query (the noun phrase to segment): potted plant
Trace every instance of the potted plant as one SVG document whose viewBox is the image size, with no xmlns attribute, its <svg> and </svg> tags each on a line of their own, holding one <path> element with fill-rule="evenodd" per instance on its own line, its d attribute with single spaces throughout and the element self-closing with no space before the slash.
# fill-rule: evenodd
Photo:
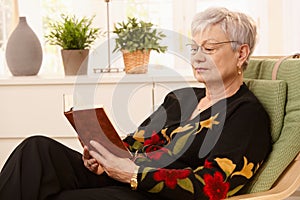
<svg viewBox="0 0 300 200">
<path fill-rule="evenodd" d="M 65 72 L 65 75 L 83 75 L 87 74 L 87 70 L 89 50 L 90 47 L 98 37 L 100 33 L 100 29 L 91 27 L 94 16 L 90 18 L 84 17 L 79 19 L 74 16 L 68 16 L 61 14 L 61 21 L 50 22 L 49 25 L 50 33 L 45 36 L 47 42 L 52 45 L 57 45 L 62 47 L 61 53 Z"/>
<path fill-rule="evenodd" d="M 123 21 L 116 24 L 113 31 L 117 36 L 115 39 L 116 45 L 113 52 L 120 50 L 123 54 L 123 58 L 125 66 L 125 73 L 146 73 L 148 68 L 149 58 L 151 50 L 155 50 L 159 53 L 163 53 L 167 50 L 167 46 L 161 46 L 159 42 L 162 38 L 166 37 L 163 33 L 152 28 L 153 24 L 149 22 L 141 21 L 143 20 L 138 21 L 137 18 L 132 18 L 128 17 L 127 22 Z"/>
</svg>

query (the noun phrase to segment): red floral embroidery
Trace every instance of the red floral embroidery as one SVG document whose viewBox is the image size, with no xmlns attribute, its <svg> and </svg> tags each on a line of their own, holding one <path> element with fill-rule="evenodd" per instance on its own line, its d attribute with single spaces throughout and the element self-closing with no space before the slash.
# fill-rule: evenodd
<svg viewBox="0 0 300 200">
<path fill-rule="evenodd" d="M 224 182 L 223 176 L 220 171 L 219 173 L 218 171 L 214 173 L 214 176 L 210 175 L 211 174 L 206 174 L 203 176 L 205 184 L 205 185 L 203 189 L 204 193 L 208 196 L 210 200 L 218 200 L 223 199 L 227 197 L 227 193 L 229 189 L 230 186 L 228 182 Z"/>
<path fill-rule="evenodd" d="M 177 179 L 184 179 L 188 177 L 191 172 L 187 169 L 178 170 L 174 169 L 159 169 L 158 171 L 154 172 L 153 178 L 157 181 L 164 181 L 165 185 L 171 189 L 175 189 L 175 188 L 177 184 Z"/>
<path fill-rule="evenodd" d="M 160 146 L 154 145 L 151 146 L 145 149 L 146 154 L 147 152 L 147 157 L 154 160 L 159 160 L 163 154 L 168 153 L 168 150 L 167 149 Z"/>
<path fill-rule="evenodd" d="M 204 167 L 207 168 L 213 168 L 213 163 L 208 161 L 209 160 L 205 160 Z"/>
<path fill-rule="evenodd" d="M 124 144 L 128 149 L 130 146 L 127 142 L 123 141 Z"/>
<path fill-rule="evenodd" d="M 151 138 L 145 139 L 144 144 L 144 146 L 153 145 L 159 145 L 164 144 L 164 140 L 161 140 L 158 134 L 154 131 L 153 132 Z"/>
</svg>

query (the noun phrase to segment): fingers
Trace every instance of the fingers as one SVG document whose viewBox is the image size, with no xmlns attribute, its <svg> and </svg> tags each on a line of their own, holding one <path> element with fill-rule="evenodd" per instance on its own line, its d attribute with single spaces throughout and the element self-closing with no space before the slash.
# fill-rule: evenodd
<svg viewBox="0 0 300 200">
<path fill-rule="evenodd" d="M 92 157 L 91 156 L 90 154 L 87 146 L 84 146 L 83 153 L 83 157 L 84 159 L 88 159 Z"/>
<path fill-rule="evenodd" d="M 91 151 L 89 152 L 92 157 L 96 159 L 99 164 L 103 167 L 104 171 L 109 174 L 109 168 L 113 168 L 118 165 L 118 161 L 116 160 L 120 159 L 120 158 L 116 156 L 109 151 L 107 149 L 97 142 L 93 141 L 90 142 L 90 144 L 98 151 Z"/>
<path fill-rule="evenodd" d="M 104 157 L 98 153 L 94 151 L 90 151 L 90 155 L 99 163 L 103 166 L 105 166 L 105 161 L 106 161 Z"/>
<path fill-rule="evenodd" d="M 109 157 L 113 157 L 114 155 L 104 147 L 102 145 L 95 141 L 91 141 L 90 144 L 97 150 L 99 154 L 101 154 L 102 157 L 106 159 Z"/>
<path fill-rule="evenodd" d="M 103 173 L 104 171 L 103 167 L 94 159 L 89 159 L 91 160 L 88 160 L 86 164 L 85 163 L 87 169 L 88 169 L 92 172 L 99 175 Z"/>
<path fill-rule="evenodd" d="M 127 158 L 122 158 L 118 157 L 110 152 L 104 147 L 100 144 L 94 141 L 89 142 L 96 150 L 97 151 L 91 151 L 89 152 L 91 157 L 96 159 L 99 164 L 99 166 L 98 170 L 101 170 L 101 173 L 105 172 L 108 176 L 112 178 L 121 182 L 128 183 L 131 178 L 133 173 L 137 167 L 135 163 L 131 160 Z"/>
<path fill-rule="evenodd" d="M 103 167 L 102 167 L 96 159 L 92 156 L 91 155 L 89 151 L 87 146 L 84 146 L 84 148 L 82 158 L 84 165 L 87 169 L 94 173 L 99 175 L 103 173 L 104 171 Z"/>
<path fill-rule="evenodd" d="M 88 168 L 93 169 L 97 169 L 99 165 L 97 161 L 95 159 L 91 159 L 87 161 Z"/>
<path fill-rule="evenodd" d="M 89 169 L 95 168 L 96 167 L 97 169 L 98 165 L 97 160 L 93 158 L 92 158 L 90 154 L 87 146 L 84 146 L 82 158 L 83 161 L 86 168 L 87 167 Z"/>
<path fill-rule="evenodd" d="M 93 159 L 88 159 L 84 160 L 84 164 L 86 168 L 87 167 L 89 169 L 97 168 L 99 164 L 96 159 L 92 158 Z"/>
</svg>

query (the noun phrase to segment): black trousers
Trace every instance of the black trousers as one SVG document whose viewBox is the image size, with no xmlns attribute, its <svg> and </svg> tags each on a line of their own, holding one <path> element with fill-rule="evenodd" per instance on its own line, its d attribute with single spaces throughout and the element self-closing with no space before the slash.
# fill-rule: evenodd
<svg viewBox="0 0 300 200">
<path fill-rule="evenodd" d="M 128 184 L 118 182 L 110 178 L 105 174 L 97 175 L 86 169 L 83 163 L 81 154 L 67 147 L 56 141 L 46 137 L 40 136 L 34 136 L 26 139 L 13 151 L 3 168 L 0 174 L 0 200 L 101 200 L 126 199 L 139 200 L 156 199 L 145 192 L 139 191 L 132 191 Z"/>
</svg>

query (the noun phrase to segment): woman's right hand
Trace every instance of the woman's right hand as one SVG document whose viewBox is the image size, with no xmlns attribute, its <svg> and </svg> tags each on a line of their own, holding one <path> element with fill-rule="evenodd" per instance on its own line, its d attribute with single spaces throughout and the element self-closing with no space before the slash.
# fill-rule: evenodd
<svg viewBox="0 0 300 200">
<path fill-rule="evenodd" d="M 91 155 L 90 154 L 87 146 L 84 146 L 82 159 L 84 163 L 84 166 L 92 172 L 98 175 L 102 174 L 104 171 L 103 167 L 99 164 L 95 158 L 91 157 Z"/>
</svg>

